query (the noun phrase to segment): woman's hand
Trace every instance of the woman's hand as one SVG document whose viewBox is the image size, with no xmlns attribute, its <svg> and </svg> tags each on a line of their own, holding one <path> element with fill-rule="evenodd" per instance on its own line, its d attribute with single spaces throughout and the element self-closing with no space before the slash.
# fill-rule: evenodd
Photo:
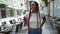
<svg viewBox="0 0 60 34">
<path fill-rule="evenodd" d="M 42 31 L 42 27 L 40 27 L 41 32 Z"/>
<path fill-rule="evenodd" d="M 27 25 L 27 19 L 24 15 L 23 21 L 24 19 L 24 26 Z"/>
<path fill-rule="evenodd" d="M 42 27 L 46 21 L 46 17 L 44 15 L 41 26 L 40 27 L 41 29 Z"/>
</svg>

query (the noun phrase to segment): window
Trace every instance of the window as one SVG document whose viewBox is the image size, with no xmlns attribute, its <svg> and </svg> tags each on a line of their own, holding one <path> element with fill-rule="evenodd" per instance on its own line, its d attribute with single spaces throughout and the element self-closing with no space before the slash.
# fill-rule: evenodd
<svg viewBox="0 0 60 34">
<path fill-rule="evenodd" d="M 10 16 L 13 17 L 14 15 L 14 11 L 12 10 L 10 10 Z"/>
<path fill-rule="evenodd" d="M 7 6 L 4 4 L 0 4 L 0 8 L 5 8 Z"/>
<path fill-rule="evenodd" d="M 2 24 L 6 24 L 6 22 L 2 22 Z"/>
<path fill-rule="evenodd" d="M 2 22 L 2 26 L 5 26 L 6 22 Z"/>
<path fill-rule="evenodd" d="M 2 18 L 6 18 L 6 10 L 1 10 L 1 14 Z"/>
<path fill-rule="evenodd" d="M 9 24 L 13 24 L 12 20 L 8 21 L 11 23 Z"/>
<path fill-rule="evenodd" d="M 17 11 L 17 15 L 20 15 L 20 13 L 18 9 Z"/>
<path fill-rule="evenodd" d="M 54 0 L 54 17 L 60 17 L 59 10 L 59 0 Z"/>
</svg>

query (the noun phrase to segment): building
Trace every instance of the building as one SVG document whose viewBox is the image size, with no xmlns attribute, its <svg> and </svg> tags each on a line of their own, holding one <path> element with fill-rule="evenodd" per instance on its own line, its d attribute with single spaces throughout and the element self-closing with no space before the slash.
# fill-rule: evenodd
<svg viewBox="0 0 60 34">
<path fill-rule="evenodd" d="M 8 2 L 5 0 L 0 0 L 0 19 L 3 18 L 4 18 L 8 17 L 9 13 L 7 7 L 6 9 Z M 7 12 L 7 13 L 6 14 L 6 12 Z"/>
<path fill-rule="evenodd" d="M 0 19 L 10 17 L 18 16 L 23 15 L 24 11 L 28 10 L 27 9 L 26 6 L 27 8 L 26 3 L 28 2 L 24 0 L 0 0 Z M 25 3 L 25 4 L 24 5 L 24 3 Z"/>
<path fill-rule="evenodd" d="M 47 10 L 48 16 L 54 17 L 54 0 L 42 0 L 40 1 L 44 2 L 43 10 L 45 6 L 46 8 L 47 6 Z M 41 5 L 43 5 L 42 3 Z"/>
</svg>

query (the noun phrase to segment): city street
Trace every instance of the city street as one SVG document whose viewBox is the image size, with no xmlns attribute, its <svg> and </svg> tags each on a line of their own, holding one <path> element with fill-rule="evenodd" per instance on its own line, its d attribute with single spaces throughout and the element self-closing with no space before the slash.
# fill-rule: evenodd
<svg viewBox="0 0 60 34">
<path fill-rule="evenodd" d="M 28 30 L 27 26 L 23 26 L 21 30 L 20 28 L 19 31 L 15 34 L 28 34 Z M 0 34 L 4 34 L 5 33 L 0 33 Z"/>
<path fill-rule="evenodd" d="M 18 33 L 17 31 L 17 34 L 28 34 L 28 30 L 26 25 L 25 27 L 23 26 L 21 30 L 20 29 Z"/>
<path fill-rule="evenodd" d="M 0 0 L 0 34 L 28 34 L 28 31 L 30 29 L 30 33 L 36 34 L 35 33 L 37 34 L 37 32 L 40 34 L 40 29 L 42 32 L 42 34 L 60 34 L 60 0 Z M 25 25 L 26 25 L 26 26 L 25 27 Z M 41 27 L 41 26 L 42 26 L 43 27 Z M 42 28 L 42 31 L 41 29 Z M 29 28 L 29 29 L 28 29 L 28 28 Z"/>
</svg>

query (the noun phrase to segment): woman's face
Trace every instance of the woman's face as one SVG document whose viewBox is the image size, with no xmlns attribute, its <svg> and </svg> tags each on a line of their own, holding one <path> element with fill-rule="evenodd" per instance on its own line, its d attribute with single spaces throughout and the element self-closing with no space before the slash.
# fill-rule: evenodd
<svg viewBox="0 0 60 34">
<path fill-rule="evenodd" d="M 36 4 L 33 2 L 30 4 L 30 9 L 33 11 L 37 10 Z"/>
</svg>

